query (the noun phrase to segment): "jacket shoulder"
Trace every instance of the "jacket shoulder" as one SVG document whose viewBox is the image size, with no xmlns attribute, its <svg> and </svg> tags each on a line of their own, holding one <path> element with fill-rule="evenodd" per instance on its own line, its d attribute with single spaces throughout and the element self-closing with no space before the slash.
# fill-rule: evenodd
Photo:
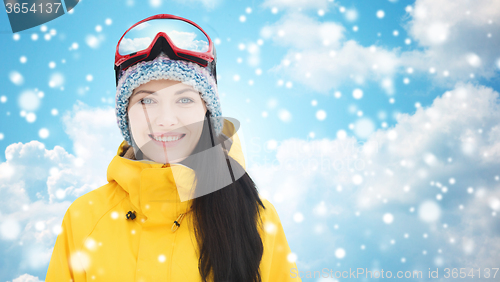
<svg viewBox="0 0 500 282">
<path fill-rule="evenodd" d="M 72 214 L 77 214 L 79 212 L 83 212 L 82 217 L 92 218 L 101 216 L 114 206 L 120 202 L 126 196 L 126 192 L 121 189 L 117 189 L 117 182 L 110 182 L 83 195 L 79 197 L 72 203 L 68 209 L 74 213 Z"/>
<path fill-rule="evenodd" d="M 261 213 L 261 217 L 264 219 L 275 221 L 279 221 L 279 217 L 277 212 L 274 206 L 270 201 L 265 198 L 263 198 L 259 193 L 259 197 L 264 206 L 264 208 L 263 209 L 261 205 L 260 207 Z"/>
<path fill-rule="evenodd" d="M 117 182 L 110 182 L 79 197 L 71 204 L 66 213 L 63 220 L 63 226 L 70 228 L 75 244 L 83 243 L 85 239 L 92 231 L 102 217 L 112 208 L 122 201 L 127 196 L 126 192 L 121 189 L 117 189 Z"/>
<path fill-rule="evenodd" d="M 260 225 L 260 230 L 259 230 L 264 237 L 274 236 L 276 232 L 274 231 L 279 231 L 283 230 L 282 224 L 279 216 L 277 211 L 272 203 L 268 200 L 259 195 L 260 199 L 265 207 L 259 205 L 260 221 L 261 219 Z"/>
<path fill-rule="evenodd" d="M 61 231 L 58 235 L 54 247 L 47 272 L 45 281 L 86 281 L 86 274 L 82 264 L 72 254 L 78 254 L 84 245 L 84 242 L 107 211 L 122 201 L 127 196 L 126 192 L 118 188 L 116 182 L 110 182 L 79 197 L 70 205 L 66 212 L 62 221 Z"/>
</svg>

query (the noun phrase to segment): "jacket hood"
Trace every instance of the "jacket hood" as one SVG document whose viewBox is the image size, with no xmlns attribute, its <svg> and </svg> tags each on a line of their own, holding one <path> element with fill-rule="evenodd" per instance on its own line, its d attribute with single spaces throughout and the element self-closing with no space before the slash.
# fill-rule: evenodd
<svg viewBox="0 0 500 282">
<path fill-rule="evenodd" d="M 133 148 L 124 140 L 120 145 L 116 154 L 108 166 L 107 175 L 108 182 L 115 182 L 129 195 L 131 206 L 131 210 L 135 211 L 140 220 L 145 224 L 159 225 L 174 221 L 181 213 L 188 213 L 191 209 L 192 195 L 196 186 L 196 172 L 188 166 L 178 163 L 163 164 L 148 160 L 136 160 L 134 154 Z M 222 133 L 230 138 L 225 143 L 228 150 L 228 155 L 235 160 L 245 169 L 245 162 L 240 141 L 233 123 L 224 118 Z M 229 149 L 227 144 L 230 144 Z"/>
</svg>

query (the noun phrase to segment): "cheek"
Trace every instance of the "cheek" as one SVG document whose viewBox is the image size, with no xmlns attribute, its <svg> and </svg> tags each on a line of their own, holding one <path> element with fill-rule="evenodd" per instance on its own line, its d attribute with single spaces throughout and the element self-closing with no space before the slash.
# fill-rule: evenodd
<svg viewBox="0 0 500 282">
<path fill-rule="evenodd" d="M 146 124 L 146 119 L 144 115 L 144 112 L 138 111 L 136 109 L 132 108 L 128 113 L 128 120 L 131 127 L 134 128 L 142 127 L 145 122 Z"/>
<path fill-rule="evenodd" d="M 189 124 L 202 123 L 204 120 L 205 115 L 205 111 L 202 106 L 198 106 L 200 107 L 195 107 L 187 109 L 183 109 L 180 114 L 179 116 L 183 121 L 184 124 Z"/>
</svg>

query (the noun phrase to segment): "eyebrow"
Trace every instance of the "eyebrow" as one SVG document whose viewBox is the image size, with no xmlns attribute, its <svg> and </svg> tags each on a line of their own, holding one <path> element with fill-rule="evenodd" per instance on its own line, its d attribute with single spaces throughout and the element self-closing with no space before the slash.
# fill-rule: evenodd
<svg viewBox="0 0 500 282">
<path fill-rule="evenodd" d="M 179 95 L 185 92 L 190 91 L 197 93 L 199 93 L 198 92 L 191 88 L 185 88 L 183 89 L 179 90 L 173 94 L 175 95 Z M 142 92 L 149 94 L 156 95 L 157 95 L 156 91 L 144 90 L 140 90 L 136 92 L 129 98 L 131 98 L 136 95 Z"/>
</svg>

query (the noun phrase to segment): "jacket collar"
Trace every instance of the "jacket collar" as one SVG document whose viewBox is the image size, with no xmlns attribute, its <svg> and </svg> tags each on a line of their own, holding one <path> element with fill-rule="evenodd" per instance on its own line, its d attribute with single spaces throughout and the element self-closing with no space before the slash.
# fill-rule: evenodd
<svg viewBox="0 0 500 282">
<path fill-rule="evenodd" d="M 114 181 L 124 190 L 128 193 L 131 205 L 130 209 L 136 212 L 138 217 L 146 224 L 151 224 L 155 225 L 160 224 L 171 223 L 178 218 L 179 214 L 190 212 L 192 200 L 188 197 L 194 190 L 196 183 L 195 171 L 187 166 L 178 163 L 164 164 L 146 160 L 136 160 L 132 158 L 133 154 L 133 150 L 126 141 L 122 141 L 117 152 L 108 167 L 107 174 L 108 183 Z M 229 150 L 229 155 L 234 159 L 245 169 L 245 164 L 240 141 L 233 124 L 225 119 L 222 133 L 231 138 L 231 146 Z"/>
</svg>

